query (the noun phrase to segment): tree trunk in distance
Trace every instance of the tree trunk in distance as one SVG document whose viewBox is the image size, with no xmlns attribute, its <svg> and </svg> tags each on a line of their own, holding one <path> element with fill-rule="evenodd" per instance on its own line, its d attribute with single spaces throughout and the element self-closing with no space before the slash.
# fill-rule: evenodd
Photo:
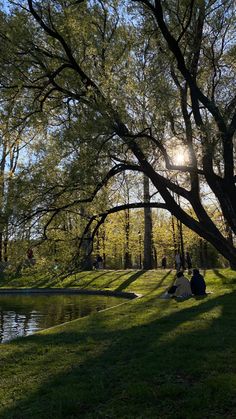
<svg viewBox="0 0 236 419">
<path fill-rule="evenodd" d="M 144 208 L 144 248 L 143 269 L 149 270 L 147 269 L 153 269 L 153 244 L 152 223 L 152 215 L 151 208 Z M 149 203 L 150 201 L 149 181 L 148 177 L 144 175 L 143 181 L 144 201 L 145 203 Z"/>
</svg>

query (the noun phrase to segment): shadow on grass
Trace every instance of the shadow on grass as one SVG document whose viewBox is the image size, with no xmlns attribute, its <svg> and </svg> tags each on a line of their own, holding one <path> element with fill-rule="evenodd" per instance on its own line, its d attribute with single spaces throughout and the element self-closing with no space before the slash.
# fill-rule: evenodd
<svg viewBox="0 0 236 419">
<path fill-rule="evenodd" d="M 48 287 L 52 287 L 61 283 L 62 283 L 63 287 L 70 287 L 74 285 L 79 286 L 82 279 L 87 278 L 89 280 L 80 288 L 85 288 L 96 280 L 102 276 L 106 276 L 110 274 L 110 272 L 104 272 L 106 271 L 98 272 L 96 276 L 94 271 L 89 271 L 84 274 L 79 276 L 76 278 L 74 274 L 70 276 L 74 276 L 67 282 L 65 281 L 67 277 L 65 277 L 58 275 L 45 275 L 45 278 L 36 279 L 32 277 L 33 284 L 29 283 L 29 287 L 32 288 L 44 287 L 44 286 Z M 13 286 L 16 281 L 18 286 L 22 286 L 23 282 L 21 283 L 21 277 L 15 278 L 7 278 L 0 284 L 0 288 L 9 285 Z M 91 275 L 93 276 L 90 281 L 89 278 Z"/>
<path fill-rule="evenodd" d="M 236 330 L 229 327 L 236 318 L 235 292 L 199 302 L 192 306 L 158 317 L 154 306 L 149 306 L 150 313 L 140 326 L 147 303 L 140 300 L 117 313 L 112 321 L 120 326 L 115 330 L 107 330 L 108 312 L 87 319 L 89 324 L 82 323 L 78 331 L 78 323 L 70 323 L 67 330 L 49 335 L 35 335 L 13 344 L 13 349 L 5 359 L 12 369 L 17 365 L 18 373 L 22 373 L 21 391 L 19 395 L 9 392 L 9 400 L 14 399 L 11 407 L 1 407 L 1 419 L 72 418 L 169 418 L 235 417 L 236 412 L 235 395 L 235 374 L 233 369 L 235 364 Z M 32 390 L 27 381 L 27 370 L 33 378 L 39 374 L 41 379 L 36 389 Z M 128 315 L 131 310 L 130 324 L 125 324 L 123 315 Z M 53 373 L 55 366 L 61 373 Z M 6 378 L 1 374 L 3 384 Z"/>
<path fill-rule="evenodd" d="M 221 279 L 223 285 L 224 284 L 235 284 L 236 282 L 236 273 L 235 271 L 235 276 L 233 277 L 223 275 L 218 269 L 213 269 L 213 271 L 217 277 Z"/>
<path fill-rule="evenodd" d="M 65 287 L 70 287 L 75 285 L 78 286 L 82 289 L 87 287 L 87 286 L 91 284 L 99 278 L 99 277 L 107 275 L 109 273 L 104 272 L 100 272 L 96 275 L 95 276 L 94 271 L 91 271 L 84 275 L 79 277 L 80 278 L 75 278 L 67 283 L 66 283 Z M 80 287 L 80 283 L 81 279 L 85 279 L 83 278 L 88 278 L 88 280 L 85 284 L 84 282 L 81 287 Z M 93 278 L 89 280 L 89 278 L 92 274 L 93 276 Z"/>
<path fill-rule="evenodd" d="M 35 278 L 34 274 L 33 273 L 31 277 L 29 274 L 30 281 L 27 280 L 27 285 L 29 282 L 29 287 L 35 288 L 39 287 L 50 286 L 52 282 L 56 281 L 55 280 L 55 277 L 49 276 L 49 274 L 44 274 L 46 275 L 42 278 L 38 278 L 40 279 Z M 22 275 L 22 278 L 21 276 L 15 277 L 17 276 L 9 277 L 6 276 L 5 281 L 1 283 L 0 287 L 3 287 L 7 285 L 12 287 L 15 283 L 17 287 L 25 285 L 24 284 L 24 278 L 27 278 L 27 276 Z"/>
<path fill-rule="evenodd" d="M 118 292 L 121 291 L 125 289 L 134 282 L 147 271 L 145 270 L 141 270 L 143 271 L 138 271 L 136 272 L 132 275 L 126 280 L 116 288 L 114 290 Z"/>
<path fill-rule="evenodd" d="M 118 275 L 114 272 L 107 271 L 101 270 L 103 271 L 93 271 L 89 272 L 86 274 L 77 278 L 73 278 L 68 282 L 65 284 L 63 284 L 63 286 L 68 287 L 75 286 L 73 285 L 80 286 L 80 283 L 81 279 L 88 278 L 88 280 L 91 275 L 94 277 L 90 280 L 89 280 L 81 285 L 80 289 L 86 288 L 99 278 L 103 276 L 105 280 L 105 277 L 113 275 L 115 277 L 113 278 L 104 284 L 100 284 L 99 289 L 103 289 L 106 288 L 112 283 L 120 279 L 121 277 L 126 276 L 131 272 L 133 272 L 128 270 L 119 275 Z"/>
<path fill-rule="evenodd" d="M 218 269 L 213 269 L 214 274 L 215 273 L 217 277 L 223 280 L 227 280 L 227 277 L 221 273 Z"/>
<path fill-rule="evenodd" d="M 44 287 L 45 286 L 49 287 L 47 286 L 52 286 L 55 281 L 55 277 L 46 276 L 44 279 L 41 279 L 34 281 L 34 286 L 33 284 L 32 288 Z M 58 279 L 57 280 L 58 282 Z"/>
<path fill-rule="evenodd" d="M 161 287 L 165 281 L 170 275 L 172 273 L 172 269 L 170 269 L 159 281 L 157 285 L 152 289 L 154 290 L 152 290 L 145 295 L 148 295 L 152 293 L 158 289 L 161 288 Z M 175 279 L 174 277 L 172 281 L 169 285 L 168 283 L 168 287 L 169 287 L 174 283 L 174 279 Z"/>
<path fill-rule="evenodd" d="M 102 286 L 101 285 L 101 289 L 107 288 L 108 287 L 113 283 L 115 282 L 124 276 L 128 276 L 126 275 L 128 274 L 132 271 L 127 270 L 126 272 L 119 275 L 109 281 Z"/>
</svg>

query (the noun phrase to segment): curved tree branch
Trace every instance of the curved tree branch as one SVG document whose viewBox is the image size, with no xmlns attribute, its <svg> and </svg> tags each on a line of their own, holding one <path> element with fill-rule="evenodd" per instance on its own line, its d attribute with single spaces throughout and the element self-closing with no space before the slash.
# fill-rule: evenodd
<svg viewBox="0 0 236 419">
<path fill-rule="evenodd" d="M 78 250 L 80 250 L 84 240 L 89 240 L 93 243 L 94 238 L 96 233 L 101 225 L 105 222 L 106 218 L 111 214 L 113 214 L 128 209 L 151 208 L 160 208 L 167 209 L 165 203 L 148 203 L 141 202 L 137 203 L 133 203 L 116 206 L 107 210 L 106 211 L 92 216 L 86 226 L 81 237 L 80 238 L 79 243 Z M 96 224 L 90 237 L 86 237 L 94 221 L 96 221 Z M 90 251 L 87 256 L 91 254 L 93 250 L 93 246 L 92 245 Z M 78 255 L 77 253 L 76 258 Z"/>
<path fill-rule="evenodd" d="M 52 213 L 56 215 L 60 212 L 64 211 L 71 207 L 75 205 L 89 203 L 93 201 L 97 194 L 107 183 L 111 178 L 124 171 L 129 170 L 137 171 L 142 172 L 141 167 L 137 165 L 125 164 L 118 164 L 112 168 L 96 186 L 92 193 L 88 197 L 80 199 L 73 200 L 73 201 L 64 205 L 56 207 L 55 206 L 38 208 L 34 212 L 23 218 L 23 221 L 31 219 L 38 215 L 42 214 Z M 52 219 L 54 218 L 54 215 L 51 215 Z M 47 224 L 47 227 L 50 223 L 50 220 Z"/>
</svg>

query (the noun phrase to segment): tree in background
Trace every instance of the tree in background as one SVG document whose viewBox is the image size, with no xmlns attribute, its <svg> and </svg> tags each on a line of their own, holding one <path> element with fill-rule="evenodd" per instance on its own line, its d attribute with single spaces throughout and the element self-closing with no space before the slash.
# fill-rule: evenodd
<svg viewBox="0 0 236 419">
<path fill-rule="evenodd" d="M 144 210 L 144 247 L 143 264 L 143 268 L 146 269 L 153 269 L 155 264 L 154 263 L 154 254 L 153 235 L 152 214 L 152 210 L 148 205 Z M 149 186 L 149 181 L 148 177 L 144 175 L 143 180 L 143 196 L 144 194 L 143 201 L 148 204 L 150 204 L 151 200 Z"/>
</svg>

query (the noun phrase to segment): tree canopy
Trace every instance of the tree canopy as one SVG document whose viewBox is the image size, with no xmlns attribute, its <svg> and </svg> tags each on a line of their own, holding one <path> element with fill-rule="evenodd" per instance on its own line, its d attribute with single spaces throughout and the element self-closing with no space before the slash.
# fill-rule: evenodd
<svg viewBox="0 0 236 419">
<path fill-rule="evenodd" d="M 83 218 L 85 231 L 94 234 L 109 214 L 120 209 L 111 198 L 110 187 L 117 182 L 123 172 L 143 173 L 151 182 L 154 192 L 149 204 L 136 199 L 123 205 L 122 209 L 150 206 L 164 208 L 189 228 L 211 244 L 236 268 L 236 251 L 234 240 L 236 232 L 235 141 L 236 119 L 236 85 L 235 2 L 231 0 L 220 1 L 216 0 L 148 0 L 10 1 L 1 11 L 0 36 L 3 41 L 0 48 L 1 72 L 1 113 L 7 116 L 11 132 L 27 129 L 27 134 L 37 132 L 37 148 L 41 144 L 41 152 L 47 147 L 47 164 L 38 175 L 41 191 L 28 207 L 28 217 L 44 217 L 44 234 L 55 220 L 68 210 L 76 210 Z M 225 224 L 223 229 L 215 222 L 210 209 L 212 200 L 221 213 Z"/>
</svg>

